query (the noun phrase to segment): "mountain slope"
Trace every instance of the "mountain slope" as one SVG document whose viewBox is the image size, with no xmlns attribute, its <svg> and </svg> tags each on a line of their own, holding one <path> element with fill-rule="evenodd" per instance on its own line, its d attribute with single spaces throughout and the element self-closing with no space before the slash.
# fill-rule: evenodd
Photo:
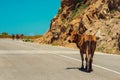
<svg viewBox="0 0 120 80">
<path fill-rule="evenodd" d="M 75 48 L 75 45 L 73 44 L 68 43 L 68 41 L 67 41 L 69 36 L 68 34 L 70 31 L 71 27 L 72 27 L 81 33 L 91 34 L 95 35 L 99 38 L 97 46 L 97 50 L 100 51 L 110 53 L 120 53 L 120 0 L 61 0 L 61 6 L 58 11 L 58 13 L 51 21 L 50 29 L 48 31 L 43 37 L 36 40 L 37 42 L 42 43 L 52 44 L 57 45 L 71 47 L 74 45 Z"/>
</svg>

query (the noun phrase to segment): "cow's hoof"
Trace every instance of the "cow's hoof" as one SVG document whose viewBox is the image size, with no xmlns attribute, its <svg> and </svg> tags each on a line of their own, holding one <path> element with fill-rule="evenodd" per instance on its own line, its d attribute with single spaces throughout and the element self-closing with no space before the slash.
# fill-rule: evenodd
<svg viewBox="0 0 120 80">
<path fill-rule="evenodd" d="M 84 67 L 81 67 L 80 70 L 84 70 Z"/>
<path fill-rule="evenodd" d="M 90 69 L 85 71 L 89 73 L 93 71 L 94 70 Z"/>
</svg>

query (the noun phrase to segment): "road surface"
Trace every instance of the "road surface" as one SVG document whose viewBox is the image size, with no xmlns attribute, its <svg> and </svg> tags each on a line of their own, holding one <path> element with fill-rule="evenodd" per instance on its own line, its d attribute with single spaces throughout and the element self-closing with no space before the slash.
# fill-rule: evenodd
<svg viewBox="0 0 120 80">
<path fill-rule="evenodd" d="M 120 80 L 120 56 L 118 55 L 109 55 L 96 52 L 94 58 L 93 67 L 94 71 L 90 73 L 87 73 L 83 71 L 79 70 L 81 63 L 79 52 L 78 50 L 71 49 L 60 47 L 55 47 L 44 45 L 30 43 L 14 40 L 15 41 L 8 39 L 0 39 L 0 80 Z"/>
</svg>

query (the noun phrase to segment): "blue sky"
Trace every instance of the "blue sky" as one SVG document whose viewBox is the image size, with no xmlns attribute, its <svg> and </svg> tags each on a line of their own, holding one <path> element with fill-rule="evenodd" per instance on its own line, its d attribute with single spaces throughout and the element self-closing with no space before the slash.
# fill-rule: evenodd
<svg viewBox="0 0 120 80">
<path fill-rule="evenodd" d="M 50 20 L 57 14 L 58 10 L 58 9 L 60 6 L 60 0 L 0 0 L 0 33 L 4 32 L 8 32 L 10 34 L 18 34 L 16 33 L 20 34 L 22 33 L 26 35 L 34 35 L 43 34 L 49 29 L 50 25 Z"/>
</svg>

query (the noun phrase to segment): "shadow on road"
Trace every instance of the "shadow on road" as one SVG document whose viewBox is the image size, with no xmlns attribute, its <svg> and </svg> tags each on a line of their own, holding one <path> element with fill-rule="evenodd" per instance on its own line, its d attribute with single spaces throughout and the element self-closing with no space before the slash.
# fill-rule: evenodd
<svg viewBox="0 0 120 80">
<path fill-rule="evenodd" d="M 91 72 L 87 72 L 86 69 L 82 69 L 78 67 L 69 67 L 65 69 L 68 70 L 78 70 L 84 72 L 89 73 Z"/>
</svg>

